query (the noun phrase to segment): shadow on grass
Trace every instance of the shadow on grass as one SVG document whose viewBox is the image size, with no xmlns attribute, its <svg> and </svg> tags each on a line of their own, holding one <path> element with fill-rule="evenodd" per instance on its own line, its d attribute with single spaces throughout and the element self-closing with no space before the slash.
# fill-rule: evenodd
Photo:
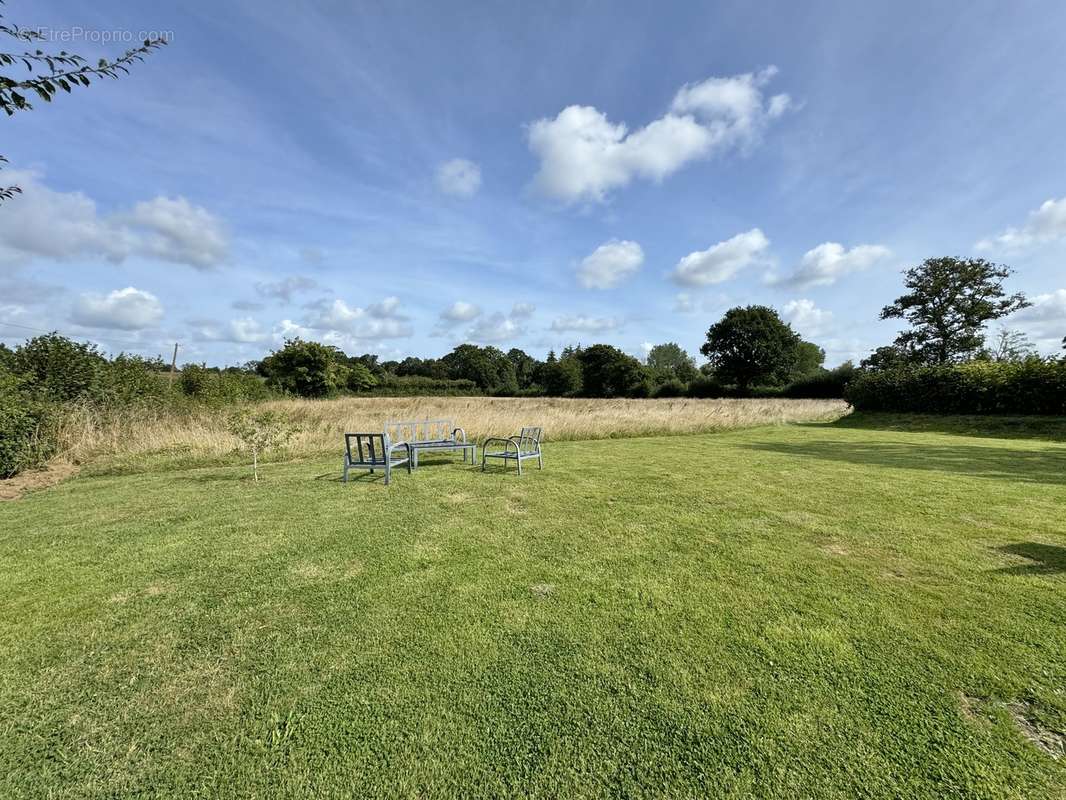
<svg viewBox="0 0 1066 800">
<path fill-rule="evenodd" d="M 982 438 L 1013 439 L 1032 439 L 1057 442 L 1066 442 L 1066 417 L 909 414 L 855 412 L 830 423 L 828 427 L 851 429 L 891 431 L 913 433 L 940 433 Z M 818 427 L 824 430 L 828 426 L 824 423 L 799 423 L 803 427 Z"/>
<path fill-rule="evenodd" d="M 1054 485 L 1066 485 L 1066 451 L 1051 450 L 1043 451 L 1020 450 L 978 445 L 946 445 L 925 443 L 875 442 L 829 440 L 800 443 L 764 442 L 745 445 L 748 449 L 772 452 L 791 456 L 836 461 L 865 466 L 878 466 L 959 474 L 968 476 Z"/>
<path fill-rule="evenodd" d="M 999 552 L 1028 559 L 1030 563 L 999 569 L 995 571 L 1001 574 L 1024 575 L 1044 575 L 1066 573 L 1066 547 L 1032 542 L 1020 542 L 996 548 Z"/>
</svg>

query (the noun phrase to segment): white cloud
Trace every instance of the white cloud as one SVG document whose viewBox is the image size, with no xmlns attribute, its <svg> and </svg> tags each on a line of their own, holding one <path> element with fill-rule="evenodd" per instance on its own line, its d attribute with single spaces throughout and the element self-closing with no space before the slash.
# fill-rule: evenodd
<svg viewBox="0 0 1066 800">
<path fill-rule="evenodd" d="M 462 322 L 467 322 L 475 318 L 481 314 L 481 310 L 477 305 L 464 301 L 456 301 L 449 307 L 440 313 L 441 324 L 450 325 Z"/>
<path fill-rule="evenodd" d="M 480 167 L 475 163 L 459 157 L 445 162 L 438 167 L 436 175 L 437 186 L 442 192 L 456 196 L 465 198 L 473 196 L 479 189 L 481 182 L 481 174 Z"/>
<path fill-rule="evenodd" d="M 350 341 L 373 339 L 398 338 L 405 338 L 413 335 L 413 331 L 405 316 L 399 312 L 399 300 L 391 297 L 378 304 L 372 304 L 368 309 L 350 306 L 339 298 L 314 304 L 310 307 L 316 312 L 305 324 L 307 328 L 327 332 L 327 341 L 329 333 L 348 336 Z"/>
<path fill-rule="evenodd" d="M 255 319 L 245 317 L 224 323 L 220 323 L 212 320 L 194 320 L 189 323 L 193 326 L 193 334 L 194 338 L 205 341 L 216 341 L 240 343 L 259 343 L 267 340 L 270 336 Z"/>
<path fill-rule="evenodd" d="M 533 185 L 546 196 L 569 203 L 581 200 L 603 202 L 611 191 L 625 186 L 637 177 L 659 182 L 692 161 L 734 148 L 748 148 L 757 142 L 768 123 L 785 112 L 791 105 L 788 95 L 777 95 L 764 103 L 762 88 L 777 72 L 773 66 L 762 71 L 684 85 L 677 93 L 667 114 L 630 133 L 624 123 L 612 124 L 604 113 L 591 106 L 570 105 L 553 119 L 543 118 L 531 123 L 528 134 L 529 149 L 541 160 Z"/>
<path fill-rule="evenodd" d="M 314 338 L 315 333 L 311 328 L 303 326 L 289 319 L 283 319 L 275 328 L 272 334 L 273 339 L 277 342 L 281 342 L 287 339 L 295 339 L 297 338 L 306 340 Z"/>
<path fill-rule="evenodd" d="M 1061 239 L 1066 239 L 1066 196 L 1057 200 L 1051 199 L 1046 201 L 1037 209 L 1031 212 L 1025 224 L 1020 228 L 1011 227 L 995 237 L 980 240 L 975 246 L 977 250 L 1016 250 Z"/>
<path fill-rule="evenodd" d="M 832 324 L 833 313 L 817 307 L 814 302 L 808 299 L 795 299 L 785 304 L 782 310 L 782 316 L 787 321 L 802 335 L 810 337 L 824 334 Z"/>
<path fill-rule="evenodd" d="M 754 228 L 704 250 L 691 253 L 680 260 L 672 274 L 673 280 L 680 284 L 690 286 L 704 286 L 722 282 L 731 278 L 744 268 L 756 262 L 769 246 L 769 241 L 760 229 Z"/>
<path fill-rule="evenodd" d="M 287 304 L 292 301 L 294 295 L 317 288 L 318 284 L 315 280 L 304 276 L 291 276 L 277 281 L 267 282 L 259 282 L 255 284 L 255 290 L 261 296 L 274 299 Z"/>
<path fill-rule="evenodd" d="M 697 304 L 690 294 L 682 292 L 677 294 L 675 300 L 674 311 L 680 313 L 694 313 L 697 309 Z"/>
<path fill-rule="evenodd" d="M 638 242 L 612 240 L 601 245 L 581 261 L 578 270 L 579 281 L 585 288 L 608 289 L 616 286 L 624 280 L 637 272 L 644 261 L 644 253 Z"/>
<path fill-rule="evenodd" d="M 42 259 L 61 261 L 102 258 L 117 263 L 131 257 L 143 257 L 184 264 L 200 269 L 216 266 L 228 257 L 228 236 L 220 220 L 205 209 L 194 205 L 182 197 L 160 197 L 136 204 L 132 210 L 108 215 L 99 215 L 95 202 L 82 192 L 56 192 L 44 185 L 36 173 L 23 171 L 5 172 L 5 183 L 18 183 L 23 193 L 5 204 L 0 220 L 0 262 L 16 264 Z"/>
<path fill-rule="evenodd" d="M 1042 294 L 1029 298 L 1033 305 L 1011 315 L 1008 320 L 1009 325 L 1018 327 L 1031 336 L 1039 347 L 1046 352 L 1059 352 L 1063 338 L 1066 334 L 1066 289 L 1059 289 L 1052 292 Z"/>
<path fill-rule="evenodd" d="M 512 340 L 524 334 L 525 332 L 520 322 L 512 317 L 501 312 L 496 312 L 480 318 L 467 332 L 467 341 L 479 344 L 494 344 Z"/>
<path fill-rule="evenodd" d="M 557 332 L 565 332 L 569 331 L 589 333 L 600 333 L 617 329 L 622 326 L 622 322 L 616 318 L 595 318 L 582 315 L 567 315 L 556 318 L 551 324 L 550 330 Z"/>
<path fill-rule="evenodd" d="M 152 200 L 138 203 L 128 218 L 140 240 L 136 251 L 170 262 L 190 265 L 205 270 L 219 264 L 228 256 L 228 237 L 220 221 L 204 208 L 195 206 L 183 197 L 168 198 L 160 196 Z"/>
<path fill-rule="evenodd" d="M 89 292 L 81 294 L 75 303 L 70 317 L 72 322 L 88 327 L 128 330 L 138 330 L 154 327 L 163 317 L 163 308 L 158 298 L 147 292 L 130 287 L 102 295 Z"/>
<path fill-rule="evenodd" d="M 406 321 L 410 318 L 400 311 L 400 301 L 398 297 L 394 296 L 389 296 L 380 302 L 369 305 L 367 311 L 372 316 L 381 319 L 390 319 Z"/>
<path fill-rule="evenodd" d="M 847 250 L 842 244 L 834 242 L 825 242 L 806 252 L 794 272 L 782 279 L 770 281 L 774 283 L 804 288 L 831 285 L 846 274 L 865 270 L 891 255 L 891 251 L 886 247 L 879 245 L 859 245 Z"/>
</svg>

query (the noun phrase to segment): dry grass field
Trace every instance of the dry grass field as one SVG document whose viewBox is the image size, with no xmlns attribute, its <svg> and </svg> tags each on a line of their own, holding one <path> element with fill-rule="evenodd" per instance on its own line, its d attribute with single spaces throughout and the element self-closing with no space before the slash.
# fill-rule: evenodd
<svg viewBox="0 0 1066 800">
<path fill-rule="evenodd" d="M 601 400 L 597 399 L 463 397 L 348 398 L 325 400 L 277 400 L 261 406 L 282 413 L 301 429 L 281 458 L 299 457 L 339 451 L 344 431 L 379 431 L 387 419 L 448 418 L 466 430 L 469 439 L 517 432 L 523 425 L 543 425 L 547 441 L 579 440 L 701 433 L 757 426 L 802 422 L 830 421 L 845 415 L 848 406 L 840 400 L 722 399 Z M 80 464 L 94 464 L 107 469 L 136 469 L 161 459 L 185 464 L 227 456 L 238 444 L 227 431 L 225 410 L 205 408 L 181 414 L 142 408 L 109 415 L 85 409 L 72 411 L 63 424 L 60 438 L 63 457 Z"/>
</svg>

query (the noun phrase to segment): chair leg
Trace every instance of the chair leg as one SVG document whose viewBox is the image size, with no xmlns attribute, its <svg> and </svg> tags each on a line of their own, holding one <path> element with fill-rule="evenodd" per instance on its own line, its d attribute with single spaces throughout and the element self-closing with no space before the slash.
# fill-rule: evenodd
<svg viewBox="0 0 1066 800">
<path fill-rule="evenodd" d="M 538 452 L 538 461 L 539 469 L 543 470 L 543 465 L 542 454 Z"/>
<path fill-rule="evenodd" d="M 390 483 L 391 477 L 391 465 L 387 464 L 384 471 L 385 473 L 385 479 L 384 483 L 387 487 Z"/>
</svg>

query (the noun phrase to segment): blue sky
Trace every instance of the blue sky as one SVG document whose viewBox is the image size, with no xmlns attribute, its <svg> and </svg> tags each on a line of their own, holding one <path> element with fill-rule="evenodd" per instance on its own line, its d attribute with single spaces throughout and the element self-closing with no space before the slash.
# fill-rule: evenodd
<svg viewBox="0 0 1066 800">
<path fill-rule="evenodd" d="M 295 13 L 291 4 L 227 0 L 206 4 L 10 2 L 3 11 L 11 22 L 42 28 L 65 48 L 93 57 L 124 50 L 123 42 L 103 44 L 103 32 L 167 31 L 172 42 L 120 81 L 108 81 L 3 121 L 6 182 L 19 181 L 25 193 L 0 209 L 0 338 L 10 343 L 50 328 L 93 340 L 107 349 L 166 355 L 180 341 L 180 360 L 235 363 L 262 356 L 288 336 L 300 335 L 391 358 L 440 355 L 461 341 L 520 347 L 538 356 L 569 343 L 609 342 L 640 356 L 647 345 L 672 340 L 696 354 L 709 326 L 732 304 L 769 303 L 836 363 L 892 341 L 897 324 L 877 321 L 878 310 L 901 292 L 900 270 L 933 255 L 979 255 L 1016 268 L 1011 284 L 1037 303 L 1009 322 L 1051 353 L 1066 333 L 1066 104 L 1064 98 L 1066 3 L 716 3 L 362 4 L 314 1 Z"/>
</svg>

